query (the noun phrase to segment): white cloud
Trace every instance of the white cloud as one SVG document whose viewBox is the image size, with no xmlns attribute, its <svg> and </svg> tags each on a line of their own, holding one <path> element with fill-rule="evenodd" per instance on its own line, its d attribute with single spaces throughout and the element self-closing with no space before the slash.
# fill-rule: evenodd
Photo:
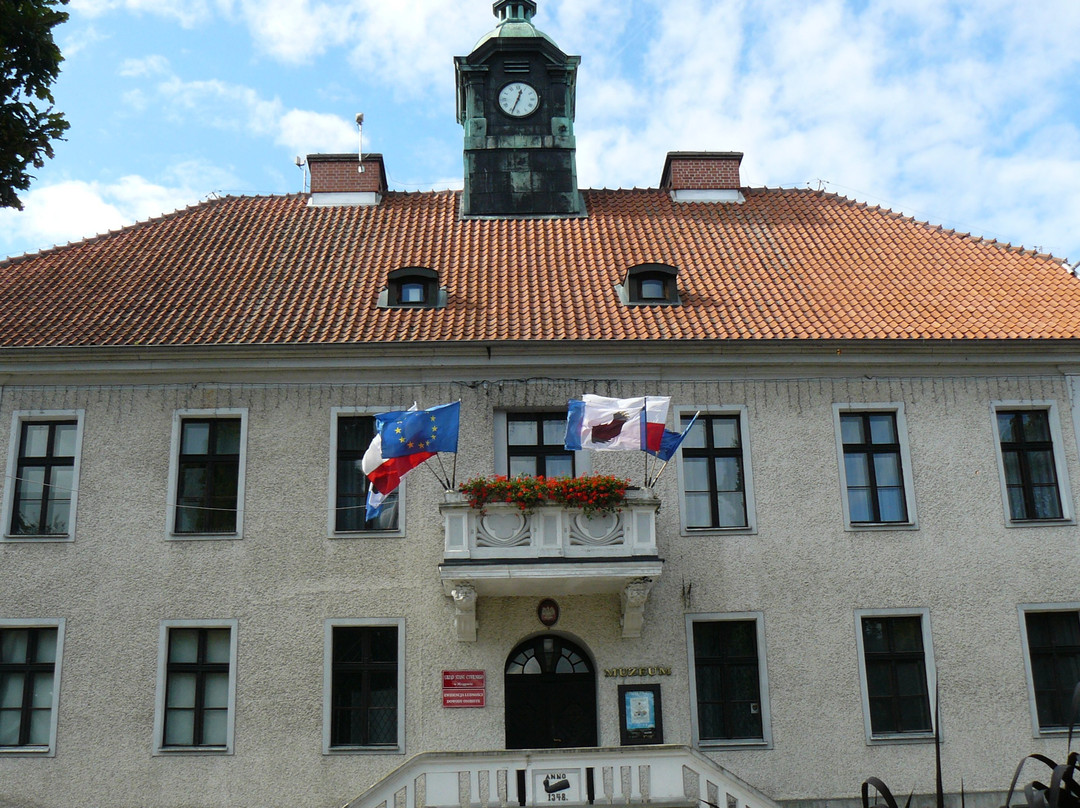
<svg viewBox="0 0 1080 808">
<path fill-rule="evenodd" d="M 118 9 L 139 13 L 148 13 L 173 19 L 185 27 L 191 27 L 209 20 L 215 8 L 223 9 L 231 5 L 230 0 L 220 0 L 213 2 L 205 0 L 70 0 L 69 7 L 72 12 L 90 17 L 97 17 Z"/>
<path fill-rule="evenodd" d="M 338 116 L 301 110 L 290 110 L 279 117 L 275 141 L 298 155 L 313 153 L 343 153 L 357 150 L 359 145 L 356 127 Z M 369 150 L 365 143 L 365 151 Z"/>
<path fill-rule="evenodd" d="M 321 152 L 343 152 L 355 150 L 358 142 L 355 124 L 335 115 L 299 109 L 285 109 L 279 98 L 266 98 L 251 88 L 219 80 L 186 81 L 168 71 L 168 61 L 154 56 L 139 60 L 127 60 L 122 66 L 123 75 L 136 76 L 164 74 L 164 78 L 152 89 L 167 115 L 179 122 L 197 116 L 202 124 L 225 130 L 242 131 L 269 138 L 294 154 Z M 134 90 L 123 96 L 125 101 L 138 110 L 146 109 L 151 102 L 145 90 Z"/>
<path fill-rule="evenodd" d="M 123 60 L 118 71 L 121 76 L 132 78 L 139 77 L 144 77 L 169 74 L 170 68 L 169 61 L 164 55 L 157 54 L 139 58 L 131 58 Z"/>
<path fill-rule="evenodd" d="M 173 178 L 182 180 L 179 184 L 165 185 L 152 182 L 141 176 L 125 176 L 112 183 L 91 182 L 70 180 L 35 188 L 22 195 L 24 210 L 0 209 L 0 243 L 25 246 L 21 249 L 36 249 L 44 245 L 62 244 L 113 230 L 196 202 L 211 190 L 206 185 L 196 186 L 194 166 L 178 166 L 173 173 Z M 202 178 L 221 180 L 225 174 L 205 167 L 199 174 Z"/>
</svg>

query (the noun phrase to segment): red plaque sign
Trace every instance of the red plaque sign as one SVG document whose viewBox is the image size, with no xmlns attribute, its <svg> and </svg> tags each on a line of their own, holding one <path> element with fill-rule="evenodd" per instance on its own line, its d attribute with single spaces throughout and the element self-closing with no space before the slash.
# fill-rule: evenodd
<svg viewBox="0 0 1080 808">
<path fill-rule="evenodd" d="M 443 692 L 443 708 L 484 707 L 486 702 L 486 673 L 482 670 L 444 671 L 442 672 Z"/>
</svg>

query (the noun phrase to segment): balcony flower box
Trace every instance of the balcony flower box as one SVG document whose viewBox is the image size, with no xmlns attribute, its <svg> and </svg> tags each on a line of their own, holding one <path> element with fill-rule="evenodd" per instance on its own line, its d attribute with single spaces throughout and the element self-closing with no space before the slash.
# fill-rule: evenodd
<svg viewBox="0 0 1080 808">
<path fill-rule="evenodd" d="M 550 478 L 540 477 L 521 477 L 509 478 L 502 476 L 472 478 L 458 487 L 473 509 L 485 510 L 489 503 L 507 503 L 515 505 L 524 513 L 531 513 L 543 505 L 558 505 L 565 508 L 580 508 L 586 517 L 604 516 L 618 511 L 625 502 L 629 481 L 609 475 L 589 475 L 591 476 Z"/>
</svg>

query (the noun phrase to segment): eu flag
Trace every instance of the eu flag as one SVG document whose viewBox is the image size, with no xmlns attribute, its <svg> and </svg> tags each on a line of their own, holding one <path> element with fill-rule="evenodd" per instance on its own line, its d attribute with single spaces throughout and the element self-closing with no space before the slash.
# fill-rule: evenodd
<svg viewBox="0 0 1080 808">
<path fill-rule="evenodd" d="M 401 457 L 421 453 L 456 452 L 458 440 L 460 401 L 419 411 L 389 413 L 389 418 L 384 416 L 376 419 L 382 441 L 382 458 Z"/>
</svg>

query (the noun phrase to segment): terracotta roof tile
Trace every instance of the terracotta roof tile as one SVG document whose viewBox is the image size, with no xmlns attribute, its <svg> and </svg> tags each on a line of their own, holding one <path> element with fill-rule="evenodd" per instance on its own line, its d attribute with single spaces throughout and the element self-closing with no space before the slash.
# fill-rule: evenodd
<svg viewBox="0 0 1080 808">
<path fill-rule="evenodd" d="M 1080 282 L 1060 260 L 955 233 L 825 193 L 799 190 L 750 189 L 743 204 L 677 203 L 658 190 L 586 191 L 587 218 L 524 220 L 459 220 L 456 193 L 388 193 L 378 207 L 309 208 L 302 196 L 224 198 L 88 241 L 0 263 L 0 347 L 57 346 L 359 343 L 364 342 L 542 340 L 979 339 L 1080 338 Z M 651 261 L 679 268 L 680 306 L 629 307 L 620 305 L 615 287 L 631 266 Z M 375 304 L 391 270 L 407 266 L 431 267 L 449 296 L 443 309 L 381 309 Z"/>
</svg>

